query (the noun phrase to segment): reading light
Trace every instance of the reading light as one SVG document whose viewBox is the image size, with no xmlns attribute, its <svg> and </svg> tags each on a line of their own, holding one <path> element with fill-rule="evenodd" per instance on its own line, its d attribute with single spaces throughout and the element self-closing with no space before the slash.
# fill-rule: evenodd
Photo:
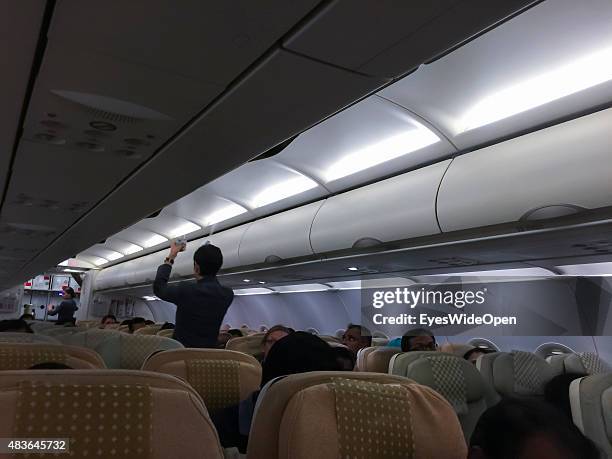
<svg viewBox="0 0 612 459">
<path fill-rule="evenodd" d="M 359 268 L 355 267 L 348 267 L 347 270 L 352 271 L 358 271 Z"/>
<path fill-rule="evenodd" d="M 462 133 L 509 117 L 600 84 L 612 79 L 612 47 L 611 47 L 578 59 L 570 63 L 535 77 L 505 88 L 484 98 L 469 110 L 462 119 Z"/>
<path fill-rule="evenodd" d="M 287 198 L 298 194 L 313 188 L 317 187 L 317 183 L 307 177 L 300 175 L 271 186 L 265 189 L 253 198 L 253 207 L 258 208 Z"/>
<path fill-rule="evenodd" d="M 124 255 L 118 252 L 109 252 L 109 254 L 106 258 L 110 261 L 114 261 L 123 257 L 124 257 Z"/>
<path fill-rule="evenodd" d="M 138 252 L 143 250 L 143 247 L 139 246 L 135 244 L 130 244 L 127 248 L 122 251 L 126 254 L 124 255 L 130 255 Z"/>
<path fill-rule="evenodd" d="M 248 283 L 252 281 L 249 279 L 243 279 L 243 282 Z"/>
<path fill-rule="evenodd" d="M 201 229 L 201 227 L 191 222 L 187 222 L 175 228 L 169 233 L 170 237 L 176 237 L 188 234 L 197 231 Z"/>
<path fill-rule="evenodd" d="M 229 219 L 247 212 L 245 208 L 235 203 L 232 203 L 219 210 L 212 213 L 206 217 L 206 226 L 214 225 L 215 224 Z"/>
<path fill-rule="evenodd" d="M 144 243 L 145 247 L 148 248 L 155 246 L 162 243 L 166 242 L 168 239 L 158 234 L 155 234 L 155 235 L 151 237 L 146 241 Z"/>
<path fill-rule="evenodd" d="M 349 154 L 333 164 L 327 171 L 325 175 L 328 182 L 333 181 L 388 161 L 431 145 L 439 141 L 439 137 L 426 127 L 417 122 L 413 122 L 415 128 L 397 135 L 388 138 L 372 145 L 369 145 L 355 152 Z"/>
</svg>

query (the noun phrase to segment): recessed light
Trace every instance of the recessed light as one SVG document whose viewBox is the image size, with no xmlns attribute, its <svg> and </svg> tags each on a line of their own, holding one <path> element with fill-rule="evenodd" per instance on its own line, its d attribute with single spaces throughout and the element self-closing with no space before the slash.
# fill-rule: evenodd
<svg viewBox="0 0 612 459">
<path fill-rule="evenodd" d="M 350 271 L 357 271 L 360 269 L 357 267 L 348 267 L 347 269 Z"/>
<path fill-rule="evenodd" d="M 317 183 L 307 177 L 302 175 L 298 175 L 293 178 L 280 182 L 265 189 L 254 197 L 252 206 L 258 208 L 290 197 L 311 189 L 317 187 Z"/>
<path fill-rule="evenodd" d="M 249 279 L 243 279 L 243 282 L 248 283 L 252 281 Z"/>
<path fill-rule="evenodd" d="M 260 281 L 257 283 L 261 284 L 265 284 L 267 282 L 263 281 Z"/>
</svg>

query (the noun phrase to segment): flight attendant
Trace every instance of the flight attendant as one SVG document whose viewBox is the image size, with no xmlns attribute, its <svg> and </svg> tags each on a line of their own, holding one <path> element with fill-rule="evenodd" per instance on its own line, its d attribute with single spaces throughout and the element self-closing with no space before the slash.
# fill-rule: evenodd
<svg viewBox="0 0 612 459">
<path fill-rule="evenodd" d="M 74 314 L 78 309 L 77 305 L 74 299 L 75 295 L 74 289 L 70 287 L 64 289 L 64 299 L 56 309 L 53 305 L 48 305 L 48 315 L 50 316 L 59 315 L 55 325 L 73 324 L 74 326 L 76 320 Z"/>
</svg>

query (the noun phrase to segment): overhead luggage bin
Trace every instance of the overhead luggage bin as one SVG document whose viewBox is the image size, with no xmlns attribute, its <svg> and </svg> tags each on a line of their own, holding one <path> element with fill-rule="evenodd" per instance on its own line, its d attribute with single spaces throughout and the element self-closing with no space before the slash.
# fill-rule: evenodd
<svg viewBox="0 0 612 459">
<path fill-rule="evenodd" d="M 437 204 L 439 222 L 443 232 L 454 231 L 512 222 L 525 222 L 569 215 L 588 210 L 612 206 L 612 162 L 610 158 L 610 127 L 612 123 L 612 108 L 454 158 L 441 184 Z"/>
<path fill-rule="evenodd" d="M 337 250 L 368 247 L 388 242 L 441 233 L 436 221 L 435 208 L 436 193 L 443 175 L 451 160 L 447 160 L 436 164 L 341 194 L 328 198 L 316 216 L 311 229 L 311 243 L 314 251 L 318 254 Z"/>
<path fill-rule="evenodd" d="M 311 224 L 324 201 L 319 201 L 253 222 L 246 232 L 240 245 L 239 255 L 241 264 L 246 265 L 278 262 L 285 259 L 313 255 L 309 237 Z"/>
</svg>

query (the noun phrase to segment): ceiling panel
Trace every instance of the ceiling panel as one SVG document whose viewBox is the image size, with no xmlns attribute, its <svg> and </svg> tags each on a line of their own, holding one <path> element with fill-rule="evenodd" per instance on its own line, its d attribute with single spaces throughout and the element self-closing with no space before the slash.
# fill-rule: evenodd
<svg viewBox="0 0 612 459">
<path fill-rule="evenodd" d="M 453 146 L 430 126 L 415 117 L 408 111 L 377 96 L 371 96 L 317 125 L 299 136 L 279 154 L 273 159 L 302 171 L 318 179 L 332 192 L 336 192 L 365 183 L 427 163 L 441 159 L 455 152 Z"/>
<path fill-rule="evenodd" d="M 378 94 L 413 111 L 435 125 L 461 149 L 468 148 L 517 133 L 612 101 L 612 3 L 608 0 L 555 0 L 541 3 L 433 63 L 420 67 L 416 72 L 383 90 Z M 593 86 L 559 98 L 555 97 L 589 85 Z"/>
<path fill-rule="evenodd" d="M 86 50 L 109 55 L 153 69 L 159 69 L 169 73 L 225 86 L 263 53 L 318 4 L 320 0 L 294 0 L 290 2 L 282 0 L 241 0 L 223 1 L 181 0 L 180 5 L 174 0 L 111 0 L 94 4 L 77 0 L 61 0 L 56 8 L 50 33 L 50 39 Z"/>
</svg>

